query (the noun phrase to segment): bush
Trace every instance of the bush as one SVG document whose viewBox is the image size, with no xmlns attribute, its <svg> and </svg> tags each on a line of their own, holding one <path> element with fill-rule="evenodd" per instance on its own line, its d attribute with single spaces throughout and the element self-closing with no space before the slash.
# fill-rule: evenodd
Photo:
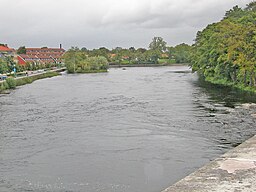
<svg viewBox="0 0 256 192">
<path fill-rule="evenodd" d="M 27 84 L 32 83 L 32 79 L 29 77 L 23 77 L 25 78 L 17 79 L 16 81 L 16 85 L 19 86 Z"/>
<path fill-rule="evenodd" d="M 39 79 L 48 78 L 59 75 L 61 73 L 55 72 L 49 72 L 45 73 L 29 77 L 19 78 L 21 79 L 7 78 L 5 82 L 0 83 L 0 93 L 4 91 L 4 90 L 13 89 L 17 87 L 15 86 L 19 86 L 32 83 L 34 81 Z"/>
<path fill-rule="evenodd" d="M 86 53 L 75 48 L 73 48 L 68 51 L 64 54 L 65 63 L 68 73 L 79 73 L 106 72 L 109 66 L 108 67 L 108 62 L 106 58 L 102 56 L 92 57 L 88 57 Z"/>
<path fill-rule="evenodd" d="M 0 84 L 0 92 L 4 90 L 8 89 L 8 84 L 5 82 L 4 82 Z"/>
<path fill-rule="evenodd" d="M 12 78 L 7 78 L 5 82 L 7 83 L 9 89 L 15 89 L 16 87 L 16 80 Z"/>
</svg>

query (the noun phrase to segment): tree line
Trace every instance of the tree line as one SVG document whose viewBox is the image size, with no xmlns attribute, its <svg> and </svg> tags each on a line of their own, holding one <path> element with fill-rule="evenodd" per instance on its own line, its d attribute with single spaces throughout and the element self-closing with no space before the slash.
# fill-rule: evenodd
<svg viewBox="0 0 256 192">
<path fill-rule="evenodd" d="M 150 43 L 148 49 L 144 48 L 137 48 L 133 47 L 127 48 L 117 47 L 111 50 L 110 50 L 105 47 L 101 47 L 97 49 L 90 50 L 86 48 L 81 48 L 81 51 L 84 51 L 89 57 L 102 56 L 106 58 L 110 64 L 147 64 L 170 63 L 189 63 L 189 55 L 191 46 L 184 43 L 176 46 L 172 47 L 167 46 L 167 42 L 161 37 L 154 37 Z"/>
<path fill-rule="evenodd" d="M 179 45 L 173 47 L 167 46 L 167 42 L 161 37 L 154 37 L 148 46 L 148 49 L 144 48 L 137 48 L 133 47 L 127 48 L 117 47 L 111 50 L 105 47 L 101 47 L 97 49 L 90 50 L 84 47 L 80 49 L 77 47 L 72 47 L 67 51 L 63 57 L 64 61 L 70 72 L 78 72 L 87 71 L 104 70 L 108 68 L 108 64 L 160 64 L 167 63 L 165 64 L 182 63 L 190 63 L 190 58 L 191 46 L 187 44 L 183 43 Z M 43 64 L 32 62 L 25 65 L 18 65 L 14 62 L 14 58 L 11 56 L 5 56 L 4 58 L 0 58 L 0 74 L 9 73 L 13 71 L 14 65 L 18 73 L 19 72 L 29 70 L 34 70 L 52 67 L 56 66 L 56 63 Z M 26 46 L 22 46 L 17 49 L 17 54 L 26 54 Z M 97 66 L 99 62 L 103 62 L 105 66 Z M 70 63 L 75 62 L 75 65 L 73 64 Z M 91 64 L 87 62 L 91 62 Z M 76 69 L 74 69 L 74 65 Z"/>
<path fill-rule="evenodd" d="M 194 45 L 192 47 L 190 57 L 192 69 L 196 71 L 208 81 L 220 84 L 228 84 L 240 87 L 256 87 L 256 3 L 254 0 L 243 9 L 237 6 L 233 7 L 231 10 L 227 11 L 223 19 L 219 22 L 208 25 L 205 29 L 197 33 Z"/>
<path fill-rule="evenodd" d="M 107 59 L 103 56 L 97 55 L 99 56 L 91 56 L 89 57 L 86 52 L 75 47 L 73 47 L 67 51 L 64 55 L 63 57 L 65 61 L 65 65 L 69 73 L 82 73 L 101 72 L 106 72 L 108 68 L 108 63 Z"/>
</svg>

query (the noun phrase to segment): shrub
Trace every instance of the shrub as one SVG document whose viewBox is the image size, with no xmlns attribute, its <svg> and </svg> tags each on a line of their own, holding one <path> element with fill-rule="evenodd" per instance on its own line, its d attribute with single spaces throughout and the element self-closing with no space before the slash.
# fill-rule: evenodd
<svg viewBox="0 0 256 192">
<path fill-rule="evenodd" d="M 7 78 L 5 82 L 7 83 L 9 89 L 15 89 L 16 87 L 16 80 L 12 78 Z"/>
<path fill-rule="evenodd" d="M 0 84 L 0 92 L 4 90 L 8 89 L 8 84 L 5 82 L 4 82 Z"/>
</svg>

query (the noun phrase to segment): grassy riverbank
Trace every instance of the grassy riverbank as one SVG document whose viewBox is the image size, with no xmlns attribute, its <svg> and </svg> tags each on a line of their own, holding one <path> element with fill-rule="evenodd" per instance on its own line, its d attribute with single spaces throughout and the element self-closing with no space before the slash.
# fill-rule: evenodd
<svg viewBox="0 0 256 192">
<path fill-rule="evenodd" d="M 241 83 L 237 83 L 231 82 L 225 79 L 216 79 L 212 77 L 208 77 L 204 78 L 204 80 L 212 84 L 224 86 L 234 88 L 239 90 L 244 91 L 255 93 L 256 93 L 256 88 L 254 87 L 245 86 L 245 85 Z"/>
<path fill-rule="evenodd" d="M 37 80 L 41 79 L 48 78 L 60 75 L 60 73 L 58 72 L 48 72 L 44 73 L 31 76 L 19 78 L 16 79 L 12 78 L 7 78 L 6 81 L 0 83 L 0 93 L 5 93 L 9 90 L 11 89 L 15 89 L 17 86 L 21 86 L 27 84 L 29 84 Z"/>
</svg>

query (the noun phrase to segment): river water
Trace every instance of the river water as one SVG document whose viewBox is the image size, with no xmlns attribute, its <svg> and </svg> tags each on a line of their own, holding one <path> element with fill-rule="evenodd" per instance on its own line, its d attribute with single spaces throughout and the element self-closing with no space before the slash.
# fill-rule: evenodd
<svg viewBox="0 0 256 192">
<path fill-rule="evenodd" d="M 253 96 L 243 95 L 234 91 L 207 85 L 198 80 L 197 74 L 191 74 L 187 66 L 172 66 L 174 67 L 142 68 L 110 69 L 108 73 L 96 74 L 64 75 L 52 78 L 40 80 L 18 88 L 8 95 L 0 95 L 0 192 L 7 192 L 143 192 L 158 192 L 235 146 L 256 133 L 253 118 L 248 118 L 249 114 L 248 110 L 239 107 L 241 103 L 253 102 Z"/>
</svg>

